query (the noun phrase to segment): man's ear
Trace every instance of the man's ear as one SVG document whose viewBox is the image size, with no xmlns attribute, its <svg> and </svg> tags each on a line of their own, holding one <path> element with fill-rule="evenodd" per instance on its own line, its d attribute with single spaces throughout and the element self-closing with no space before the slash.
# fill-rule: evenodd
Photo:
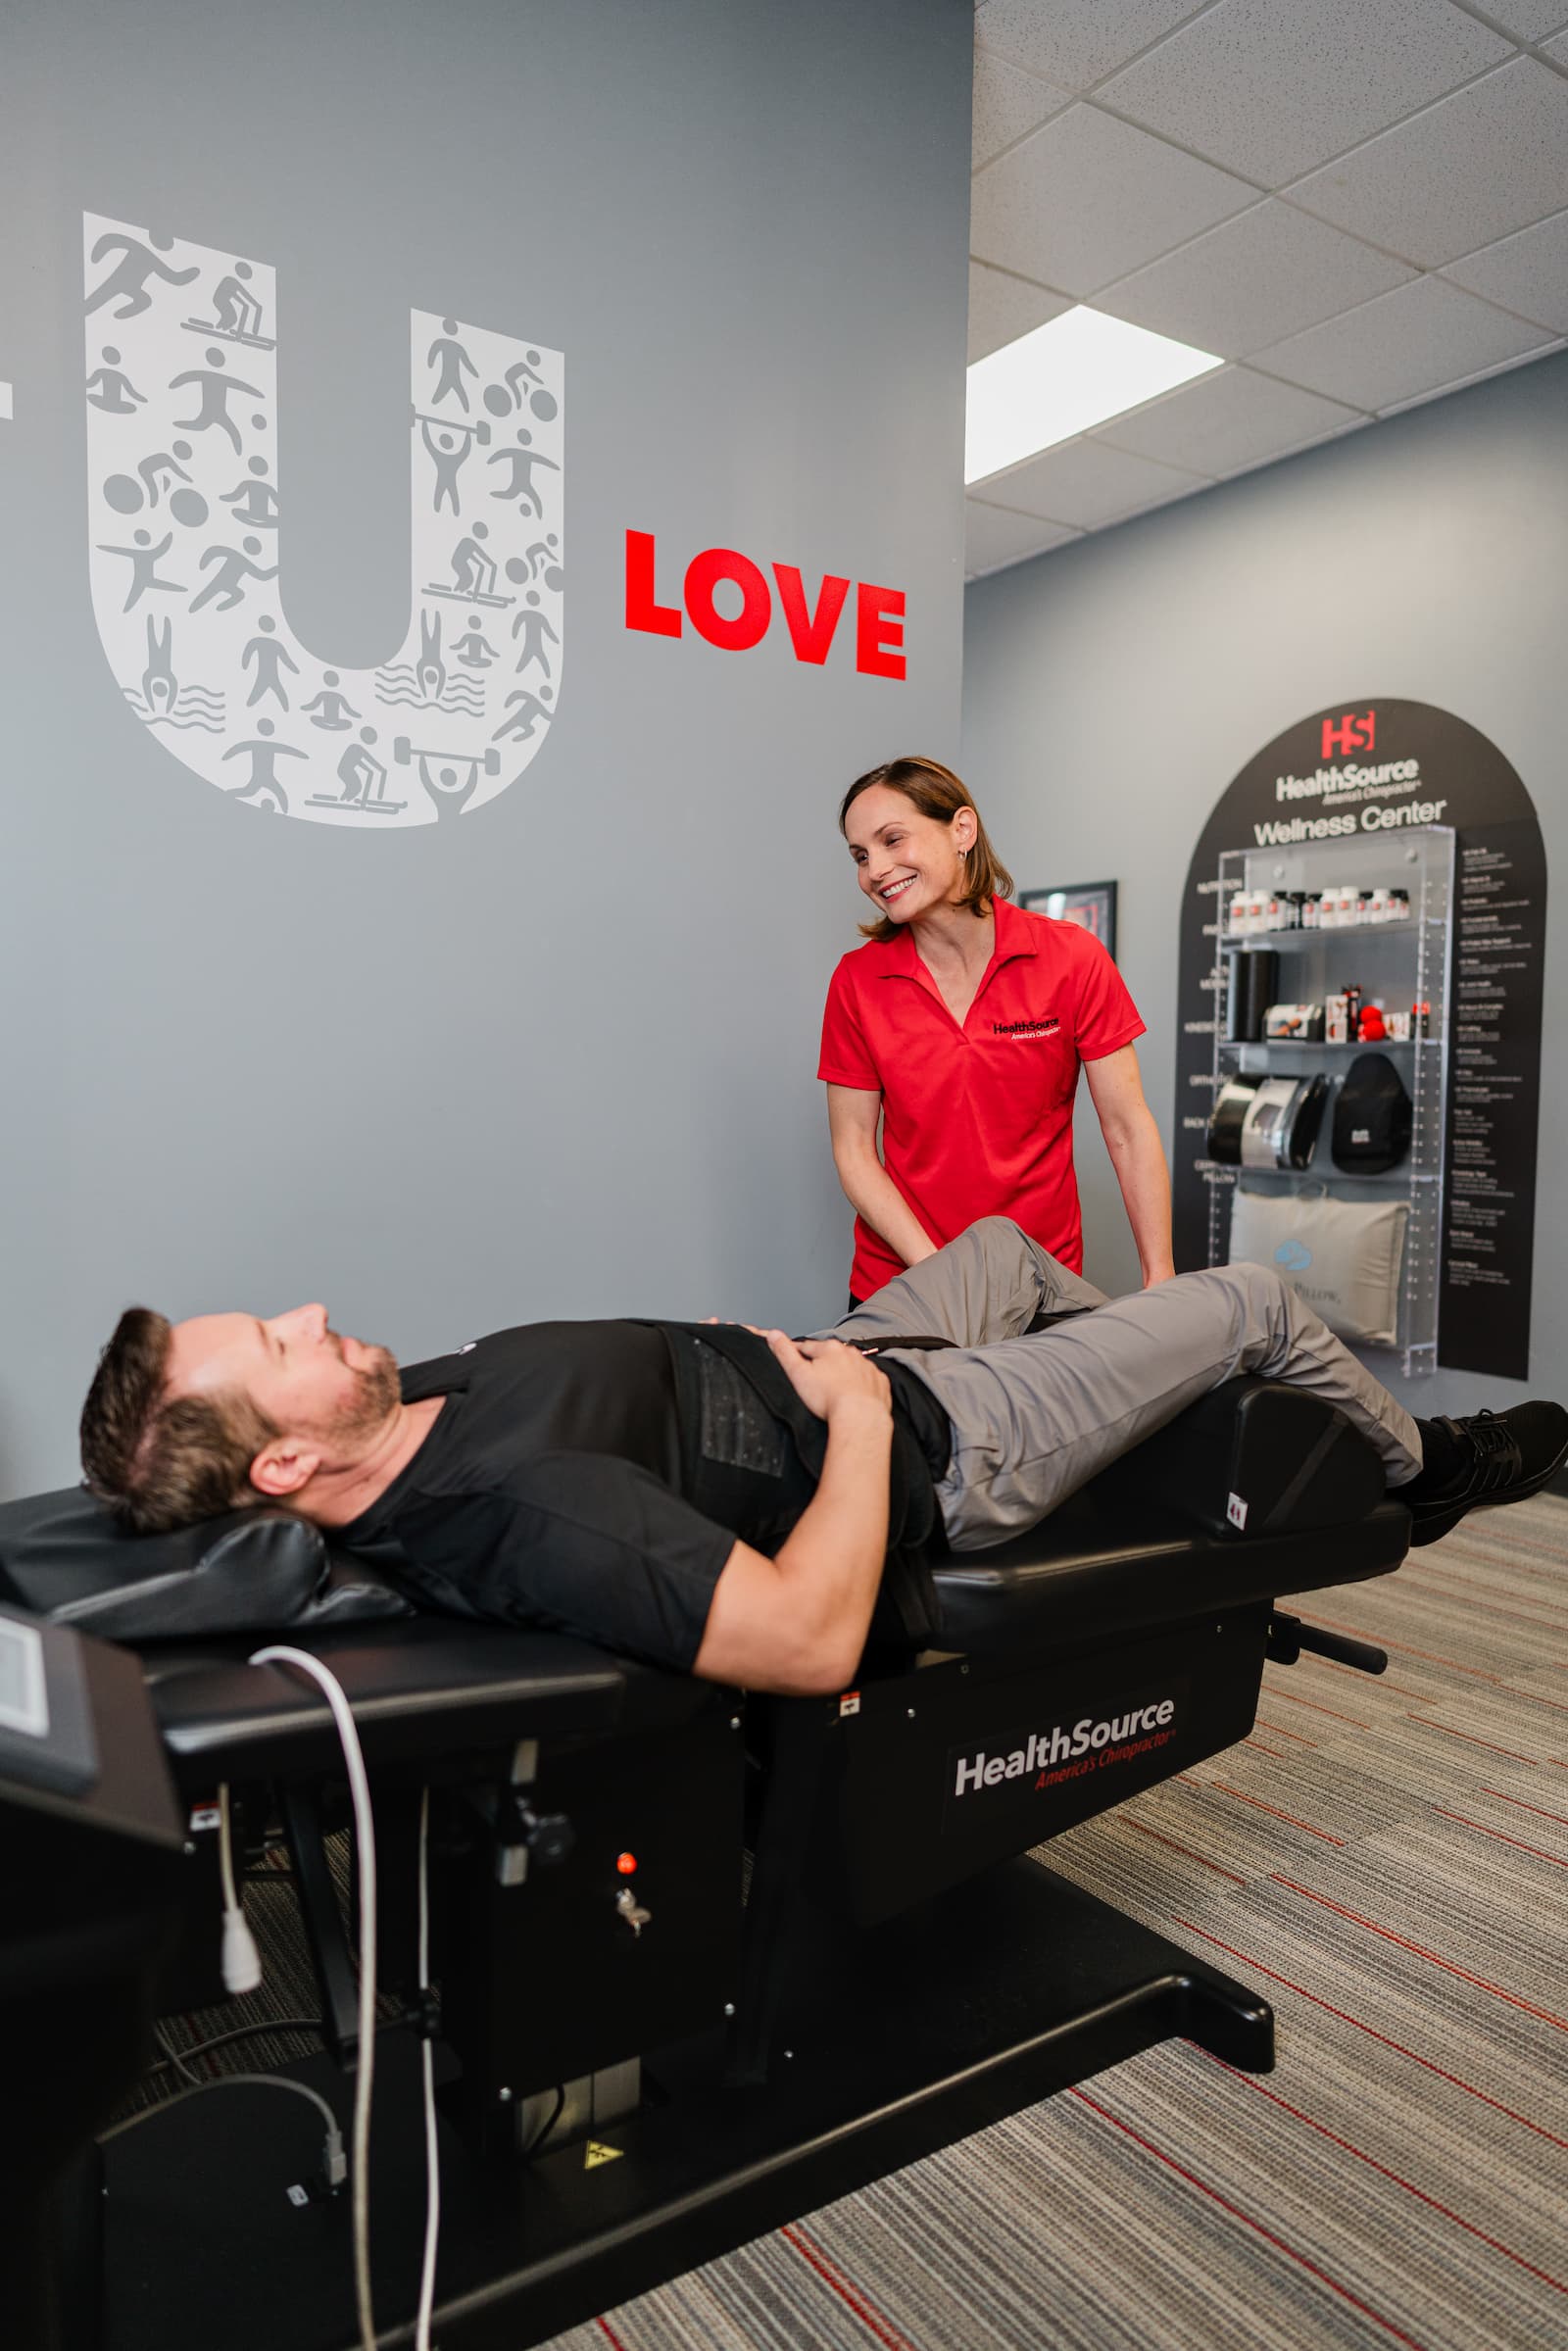
<svg viewBox="0 0 1568 2351">
<path fill-rule="evenodd" d="M 319 1453 L 302 1449 L 286 1438 L 270 1443 L 252 1461 L 249 1474 L 252 1487 L 268 1499 L 286 1500 L 301 1491 L 319 1468 Z"/>
</svg>

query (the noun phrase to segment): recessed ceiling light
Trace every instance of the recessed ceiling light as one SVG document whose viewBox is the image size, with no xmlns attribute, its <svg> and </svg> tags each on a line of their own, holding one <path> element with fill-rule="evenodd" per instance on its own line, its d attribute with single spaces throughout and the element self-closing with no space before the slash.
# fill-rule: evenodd
<svg viewBox="0 0 1568 2351">
<path fill-rule="evenodd" d="M 968 367 L 964 485 L 970 486 L 1222 365 L 1222 359 L 1080 305 Z"/>
</svg>

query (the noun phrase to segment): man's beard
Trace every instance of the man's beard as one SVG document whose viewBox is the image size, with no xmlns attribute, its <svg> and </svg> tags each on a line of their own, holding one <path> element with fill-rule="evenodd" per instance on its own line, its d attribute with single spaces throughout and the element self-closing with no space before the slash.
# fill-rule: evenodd
<svg viewBox="0 0 1568 2351">
<path fill-rule="evenodd" d="M 391 1414 L 401 1400 L 399 1369 L 395 1358 L 385 1347 L 365 1347 L 372 1360 L 351 1372 L 355 1383 L 353 1395 L 339 1407 L 324 1435 L 334 1444 L 354 1441 L 373 1433 Z"/>
</svg>

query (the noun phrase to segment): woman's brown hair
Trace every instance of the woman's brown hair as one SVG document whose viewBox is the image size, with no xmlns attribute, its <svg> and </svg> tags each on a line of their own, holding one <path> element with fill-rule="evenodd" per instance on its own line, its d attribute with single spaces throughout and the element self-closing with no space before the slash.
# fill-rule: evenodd
<svg viewBox="0 0 1568 2351">
<path fill-rule="evenodd" d="M 895 759 L 860 775 L 848 789 L 839 811 L 840 830 L 845 831 L 848 812 L 856 800 L 869 788 L 882 784 L 906 797 L 920 813 L 950 825 L 959 808 L 969 808 L 975 814 L 976 837 L 967 857 L 966 887 L 958 903 L 980 918 L 990 911 L 995 897 L 1011 898 L 1014 879 L 997 857 L 971 796 L 959 777 L 948 767 L 928 758 L 908 756 Z M 863 937 L 885 942 L 896 938 L 904 927 L 886 915 L 872 923 L 859 925 Z"/>
</svg>

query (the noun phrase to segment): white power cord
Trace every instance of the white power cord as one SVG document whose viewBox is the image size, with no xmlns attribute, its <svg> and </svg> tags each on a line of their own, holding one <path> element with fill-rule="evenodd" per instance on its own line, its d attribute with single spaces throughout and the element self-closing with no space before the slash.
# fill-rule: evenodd
<svg viewBox="0 0 1568 2351">
<path fill-rule="evenodd" d="M 280 1644 L 253 1652 L 249 1663 L 291 1665 L 314 1679 L 327 1699 L 340 1738 L 354 1808 L 360 1876 L 358 2056 L 353 2122 L 352 2214 L 357 2312 L 362 2351 L 376 2351 L 369 2265 L 369 2132 L 375 2041 L 376 1870 L 373 1819 L 363 1752 L 348 1699 L 337 1678 L 315 1655 Z"/>
<path fill-rule="evenodd" d="M 253 1992 L 262 1983 L 263 1970 L 259 1951 L 240 1903 L 233 1867 L 229 1788 L 226 1781 L 219 1787 L 220 1830 L 220 1858 L 223 1902 L 220 1971 L 226 1990 L 233 1996 Z"/>
<path fill-rule="evenodd" d="M 310 2101 L 324 2121 L 323 2174 L 329 2186 L 339 2186 L 348 2175 L 341 2131 L 335 2114 L 322 2096 L 311 2087 L 283 2076 L 248 2073 L 222 2075 L 204 2082 L 192 2074 L 183 2057 L 155 2026 L 155 2038 L 176 2074 L 191 2084 L 173 2097 L 132 2116 L 98 2135 L 101 2144 L 160 2117 L 171 2106 L 216 2090 L 241 2086 L 284 2090 Z"/>
<path fill-rule="evenodd" d="M 433 2081 L 432 2039 L 427 2030 L 421 2032 L 421 2056 L 427 2187 L 426 2222 L 415 2351 L 429 2351 L 440 2218 L 440 2185 Z M 417 1948 L 418 1985 L 422 2005 L 428 2004 L 429 1973 L 428 1830 L 429 1788 L 421 1789 L 418 1847 L 418 1926 Z"/>
</svg>

